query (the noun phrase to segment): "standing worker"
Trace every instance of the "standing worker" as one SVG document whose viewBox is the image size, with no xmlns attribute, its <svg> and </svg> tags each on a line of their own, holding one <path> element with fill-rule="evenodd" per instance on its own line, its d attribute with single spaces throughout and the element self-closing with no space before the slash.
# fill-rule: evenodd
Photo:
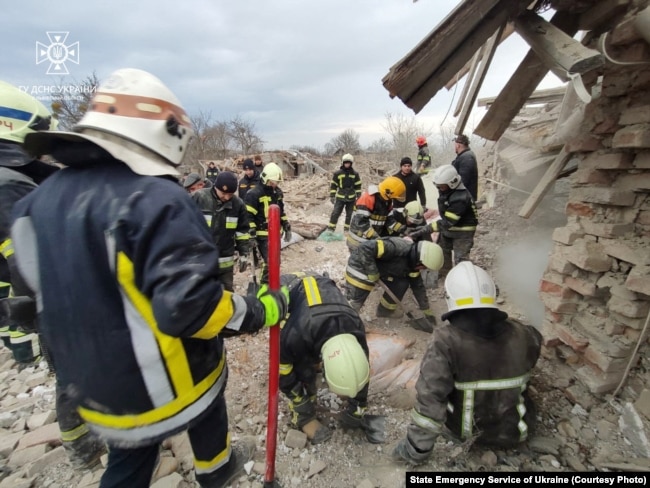
<svg viewBox="0 0 650 488">
<path fill-rule="evenodd" d="M 417 173 L 421 175 L 427 174 L 431 169 L 431 157 L 429 151 L 427 140 L 424 136 L 418 136 L 416 139 L 416 144 L 418 148 L 417 161 Z"/>
<path fill-rule="evenodd" d="M 264 166 L 260 178 L 262 184 L 247 192 L 244 200 L 250 219 L 250 234 L 255 243 L 264 263 L 261 278 L 261 283 L 268 283 L 268 214 L 270 205 L 277 204 L 280 210 L 280 219 L 283 231 L 283 237 L 286 242 L 290 241 L 292 236 L 290 224 L 284 210 L 283 192 L 278 185 L 283 181 L 282 169 L 275 163 L 271 162 Z"/>
<path fill-rule="evenodd" d="M 467 188 L 475 202 L 477 201 L 478 183 L 478 170 L 476 156 L 469 148 L 469 138 L 461 134 L 454 138 L 454 148 L 457 155 L 451 164 L 457 171 L 461 178 L 463 184 Z"/>
<path fill-rule="evenodd" d="M 333 175 L 330 185 L 330 200 L 334 207 L 331 214 L 328 226 L 328 230 L 335 231 L 339 217 L 345 208 L 345 218 L 344 231 L 348 232 L 355 202 L 361 196 L 361 181 L 359 173 L 352 168 L 354 157 L 350 154 L 345 154 L 342 158 L 342 163 L 340 168 Z"/>
<path fill-rule="evenodd" d="M 368 441 L 375 443 L 383 442 L 383 418 L 367 414 L 367 401 L 370 375 L 369 354 L 364 325 L 357 312 L 352 309 L 334 282 L 326 276 L 296 273 L 282 276 L 281 280 L 290 290 L 290 310 L 289 317 L 281 329 L 280 342 L 280 389 L 289 400 L 289 407 L 292 413 L 291 423 L 294 427 L 305 432 L 313 444 L 324 442 L 331 437 L 332 432 L 319 422 L 315 412 L 316 378 L 321 361 L 324 378 L 331 392 L 347 398 L 347 406 L 339 419 L 343 427 L 363 430 Z"/>
<path fill-rule="evenodd" d="M 174 179 L 193 134 L 189 118 L 172 92 L 156 77 L 138 69 L 120 69 L 99 86 L 87 112 L 71 132 L 40 132 L 26 135 L 25 148 L 33 154 L 49 154 L 69 167 L 48 178 L 44 183 L 14 206 L 12 232 L 19 270 L 35 293 L 40 306 L 40 326 L 57 368 L 57 377 L 77 403 L 82 419 L 109 447 L 108 463 L 99 485 L 103 488 L 149 488 L 162 440 L 187 429 L 195 460 L 196 480 L 202 488 L 224 487 L 239 475 L 256 448 L 250 441 L 231 446 L 225 395 L 227 367 L 223 338 L 225 334 L 250 333 L 275 324 L 286 316 L 288 291 L 272 292 L 263 287 L 256 297 L 235 295 L 225 290 L 219 279 L 218 252 L 200 211 Z"/>
<path fill-rule="evenodd" d="M 406 187 L 405 200 L 402 202 L 398 201 L 394 203 L 394 209 L 402 209 L 410 202 L 419 201 L 426 213 L 426 194 L 423 180 L 420 175 L 412 171 L 412 160 L 408 157 L 403 157 L 400 162 L 400 170 L 393 175 L 401 180 L 402 180 Z"/>
<path fill-rule="evenodd" d="M 222 171 L 216 177 L 215 184 L 212 188 L 199 190 L 192 194 L 192 198 L 198 205 L 206 217 L 215 243 L 219 251 L 219 272 L 218 277 L 227 291 L 234 292 L 234 278 L 235 252 L 238 253 L 239 272 L 244 272 L 249 262 L 250 244 L 250 229 L 249 216 L 244 203 L 236 194 L 237 188 L 237 179 L 234 173 L 229 171 Z"/>
<path fill-rule="evenodd" d="M 388 237 L 365 242 L 350 252 L 345 274 L 348 300 L 353 308 L 359 312 L 378 280 L 382 280 L 398 299 L 402 299 L 408 289 L 412 289 L 415 298 L 428 323 L 421 321 L 414 321 L 409 325 L 431 332 L 435 323 L 435 317 L 430 307 L 426 291 L 420 272 L 426 269 L 437 271 L 443 264 L 442 251 L 438 245 L 427 241 L 416 242 L 398 237 Z M 377 308 L 376 317 L 392 317 L 398 306 L 389 294 L 384 293 Z"/>
<path fill-rule="evenodd" d="M 350 229 L 347 236 L 346 243 L 349 249 L 353 249 L 363 242 L 391 235 L 398 235 L 402 231 L 402 226 L 392 213 L 394 200 L 404 201 L 406 188 L 404 184 L 398 177 L 389 176 L 377 185 L 371 185 L 357 200 L 350 224 Z"/>
<path fill-rule="evenodd" d="M 214 185 L 215 182 L 218 174 L 219 174 L 219 171 L 216 167 L 214 162 L 210 161 L 206 170 L 206 179 L 207 179 Z"/>
<path fill-rule="evenodd" d="M 535 419 L 534 405 L 528 394 L 527 388 L 532 371 L 540 355 L 542 336 L 535 328 L 511 319 L 496 307 L 496 288 L 492 278 L 482 269 L 466 261 L 454 267 L 445 280 L 448 310 L 441 318 L 450 322 L 437 329 L 423 357 L 416 386 L 417 398 L 405 438 L 398 443 L 392 454 L 394 459 L 412 464 L 420 464 L 430 458 L 438 434 L 446 434 L 463 442 L 475 437 L 478 444 L 510 449 L 526 439 Z"/>
<path fill-rule="evenodd" d="M 438 220 L 432 222 L 414 231 L 407 234 L 415 240 L 419 239 L 434 232 L 438 232 L 438 243 L 442 249 L 444 256 L 444 264 L 439 274 L 439 278 L 444 278 L 453 265 L 465 260 L 469 260 L 470 251 L 473 247 L 474 237 L 478 223 L 478 216 L 475 203 L 470 194 L 461 181 L 461 177 L 452 165 L 444 165 L 436 169 L 433 180 L 439 193 L 438 204 L 439 216 Z"/>
<path fill-rule="evenodd" d="M 56 129 L 56 122 L 42 103 L 10 84 L 0 81 L 0 278 L 11 284 L 13 296 L 5 301 L 8 311 L 13 312 L 11 303 L 30 304 L 29 311 L 23 308 L 19 323 L 7 328 L 9 346 L 17 363 L 32 363 L 38 360 L 43 351 L 56 377 L 56 410 L 62 443 L 73 468 L 88 469 L 99 463 L 100 458 L 106 451 L 104 444 L 91 434 L 76 410 L 76 404 L 63 387 L 46 342 L 41 346 L 37 331 L 36 307 L 33 294 L 18 271 L 15 257 L 19 246 L 31 245 L 30 241 L 15 244 L 10 237 L 11 212 L 17 201 L 34 191 L 38 185 L 57 172 L 57 167 L 33 158 L 26 153 L 21 145 L 27 135 L 40 130 Z M 49 225 L 59 226 L 57 221 L 52 221 Z"/>
<path fill-rule="evenodd" d="M 239 181 L 238 192 L 238 196 L 244 201 L 246 193 L 256 186 L 261 185 L 260 175 L 256 168 L 252 159 L 244 159 L 242 167 L 243 167 L 244 175 Z"/>
</svg>

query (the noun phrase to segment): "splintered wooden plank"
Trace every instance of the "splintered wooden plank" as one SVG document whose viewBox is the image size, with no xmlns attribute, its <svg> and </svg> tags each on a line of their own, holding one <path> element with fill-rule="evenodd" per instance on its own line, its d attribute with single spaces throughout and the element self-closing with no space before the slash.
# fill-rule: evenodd
<svg viewBox="0 0 650 488">
<path fill-rule="evenodd" d="M 476 53 L 472 59 L 471 66 L 468 77 L 464 85 L 455 110 L 453 116 L 457 117 L 461 112 L 470 87 L 471 81 L 474 77 L 478 66 L 479 60 L 482 59 L 483 53 L 485 49 L 485 45 L 480 49 L 482 50 L 476 52 Z"/>
<path fill-rule="evenodd" d="M 487 140 L 496 141 L 501 137 L 511 122 L 548 72 L 548 68 L 541 60 L 534 51 L 530 50 L 513 75 L 499 94 L 478 125 L 474 133 Z M 565 12 L 558 12 L 551 18 L 551 23 L 572 37 L 577 31 L 577 25 L 575 21 L 575 16 Z"/>
<path fill-rule="evenodd" d="M 550 23 L 536 13 L 528 11 L 515 18 L 515 29 L 552 71 L 559 68 L 561 73 L 582 74 L 604 65 L 605 60 L 603 55 L 598 51 L 587 47 Z"/>
<path fill-rule="evenodd" d="M 470 90 L 466 99 L 456 127 L 455 134 L 463 134 L 471 112 L 481 87 L 498 45 L 497 41 L 500 37 L 506 24 L 505 21 L 497 30 L 488 41 L 485 46 L 486 55 L 483 59 L 479 69 L 474 78 Z"/>
<path fill-rule="evenodd" d="M 570 158 L 571 154 L 567 151 L 566 144 L 555 159 L 533 191 L 522 207 L 518 215 L 524 218 L 529 218 L 547 193 L 554 184 L 558 176 L 563 170 Z"/>
</svg>

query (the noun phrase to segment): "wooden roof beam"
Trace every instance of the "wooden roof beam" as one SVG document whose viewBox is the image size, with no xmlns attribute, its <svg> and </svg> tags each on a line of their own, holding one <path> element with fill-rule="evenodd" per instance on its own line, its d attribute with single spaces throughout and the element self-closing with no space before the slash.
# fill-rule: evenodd
<svg viewBox="0 0 650 488">
<path fill-rule="evenodd" d="M 548 67 L 533 50 L 530 50 L 480 122 L 474 133 L 485 139 L 495 141 L 501 137 L 513 119 L 549 71 Z M 550 22 L 554 26 L 560 29 L 568 35 L 573 36 L 578 30 L 575 16 L 569 13 L 560 11 L 555 13 Z"/>
</svg>

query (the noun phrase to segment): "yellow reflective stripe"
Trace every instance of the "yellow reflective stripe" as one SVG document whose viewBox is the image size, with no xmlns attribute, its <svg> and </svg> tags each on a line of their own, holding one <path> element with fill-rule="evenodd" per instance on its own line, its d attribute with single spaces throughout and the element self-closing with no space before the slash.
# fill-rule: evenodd
<svg viewBox="0 0 650 488">
<path fill-rule="evenodd" d="M 6 239 L 0 243 L 0 254 L 6 259 L 8 259 L 14 252 L 13 244 L 11 238 Z"/>
<path fill-rule="evenodd" d="M 254 215 L 258 215 L 256 214 L 258 213 L 256 208 L 252 206 L 248 205 L 246 205 L 246 210 Z"/>
<path fill-rule="evenodd" d="M 281 363 L 279 366 L 279 372 L 280 376 L 285 376 L 290 374 L 293 370 L 293 364 L 285 363 Z"/>
<path fill-rule="evenodd" d="M 368 284 L 361 281 L 359 281 L 355 279 L 348 274 L 346 272 L 346 281 L 357 288 L 359 288 L 368 291 L 372 291 L 374 288 L 374 284 Z"/>
<path fill-rule="evenodd" d="M 491 380 L 483 380 L 471 382 L 458 382 L 454 385 L 457 390 L 498 390 L 520 388 L 526 385 L 531 374 L 527 373 L 521 376 L 511 378 Z"/>
<path fill-rule="evenodd" d="M 466 298 L 456 299 L 455 301 L 456 305 L 461 306 L 473 305 L 474 304 L 474 300 L 471 296 Z M 481 297 L 479 301 L 480 304 L 487 305 L 495 304 L 495 299 L 491 297 Z"/>
<path fill-rule="evenodd" d="M 205 339 L 211 339 L 218 335 L 221 330 L 223 329 L 233 316 L 234 312 L 232 297 L 232 293 L 224 289 L 223 289 L 221 299 L 204 326 L 191 336 L 194 338 Z"/>
<path fill-rule="evenodd" d="M 448 211 L 444 213 L 444 215 L 447 219 L 452 221 L 455 222 L 459 220 L 460 218 L 460 216 L 452 212 Z"/>
<path fill-rule="evenodd" d="M 71 430 L 65 431 L 60 432 L 61 436 L 61 440 L 65 442 L 71 442 L 76 440 L 87 434 L 89 430 L 86 424 L 82 424 Z"/>
<path fill-rule="evenodd" d="M 415 271 L 413 272 L 409 272 L 408 275 L 411 278 L 417 278 L 420 274 L 420 272 L 419 271 Z"/>
<path fill-rule="evenodd" d="M 452 227 L 447 230 L 451 231 L 469 231 L 476 230 L 476 226 L 464 226 L 462 227 Z"/>
<path fill-rule="evenodd" d="M 383 295 L 382 298 L 380 300 L 380 304 L 385 308 L 389 310 L 394 311 L 397 309 L 397 304 L 389 302 L 383 298 Z"/>
<path fill-rule="evenodd" d="M 308 304 L 310 307 L 315 305 L 322 304 L 322 300 L 318 286 L 316 281 L 314 277 L 307 277 L 302 280 L 304 289 Z"/>
<path fill-rule="evenodd" d="M 375 257 L 379 258 L 382 257 L 385 251 L 384 242 L 380 240 L 378 240 L 377 243 L 377 256 Z"/>
<path fill-rule="evenodd" d="M 432 419 L 422 415 L 414 409 L 413 409 L 411 413 L 411 419 L 414 424 L 430 432 L 434 433 L 438 433 L 441 431 L 442 425 L 441 423 L 437 422 Z"/>
<path fill-rule="evenodd" d="M 184 395 L 179 396 L 165 405 L 140 414 L 124 415 L 117 415 L 107 414 L 82 407 L 78 408 L 80 415 L 86 422 L 113 429 L 131 429 L 144 426 L 148 426 L 169 419 L 193 404 L 211 388 L 213 387 L 222 374 L 226 363 L 225 362 L 226 355 L 224 353 L 216 369 L 195 386 L 193 390 Z"/>
<path fill-rule="evenodd" d="M 175 391 L 180 394 L 189 390 L 194 384 L 185 351 L 180 339 L 164 334 L 159 328 L 155 318 L 151 304 L 147 297 L 141 293 L 135 284 L 135 275 L 133 263 L 123 252 L 118 252 L 117 257 L 116 277 L 124 292 L 153 334 L 166 364 L 168 359 L 173 357 L 181 359 L 175 361 L 175 368 L 166 367 L 167 372 L 174 386 Z"/>
<path fill-rule="evenodd" d="M 462 408 L 461 429 L 461 438 L 466 439 L 471 436 L 473 424 L 474 391 L 473 389 L 464 391 Z"/>
<path fill-rule="evenodd" d="M 212 459 L 208 460 L 200 460 L 195 457 L 194 460 L 195 467 L 198 474 L 214 472 L 215 471 L 224 465 L 230 460 L 231 450 L 231 435 L 228 431 L 226 439 L 226 447 Z"/>
</svg>

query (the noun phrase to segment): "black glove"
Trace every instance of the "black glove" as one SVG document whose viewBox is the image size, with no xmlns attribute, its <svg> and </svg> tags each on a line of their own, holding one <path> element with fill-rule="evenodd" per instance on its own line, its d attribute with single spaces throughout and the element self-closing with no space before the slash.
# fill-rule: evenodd
<svg viewBox="0 0 650 488">
<path fill-rule="evenodd" d="M 265 313 L 264 326 L 269 327 L 277 325 L 286 318 L 289 310 L 289 290 L 287 286 L 282 286 L 279 291 L 271 291 L 266 283 L 260 289 L 257 294 L 257 298 L 264 307 Z"/>
<path fill-rule="evenodd" d="M 287 242 L 291 241 L 292 235 L 291 230 L 291 226 L 289 222 L 285 222 L 283 225 L 284 235 L 284 241 Z"/>
<path fill-rule="evenodd" d="M 431 228 L 428 224 L 423 226 L 418 227 L 413 230 L 409 231 L 407 231 L 407 236 L 414 240 L 416 240 L 431 234 L 432 233 Z"/>
<path fill-rule="evenodd" d="M 244 272 L 247 268 L 249 263 L 249 256 L 246 254 L 241 254 L 239 257 L 239 271 L 240 273 Z"/>
</svg>

